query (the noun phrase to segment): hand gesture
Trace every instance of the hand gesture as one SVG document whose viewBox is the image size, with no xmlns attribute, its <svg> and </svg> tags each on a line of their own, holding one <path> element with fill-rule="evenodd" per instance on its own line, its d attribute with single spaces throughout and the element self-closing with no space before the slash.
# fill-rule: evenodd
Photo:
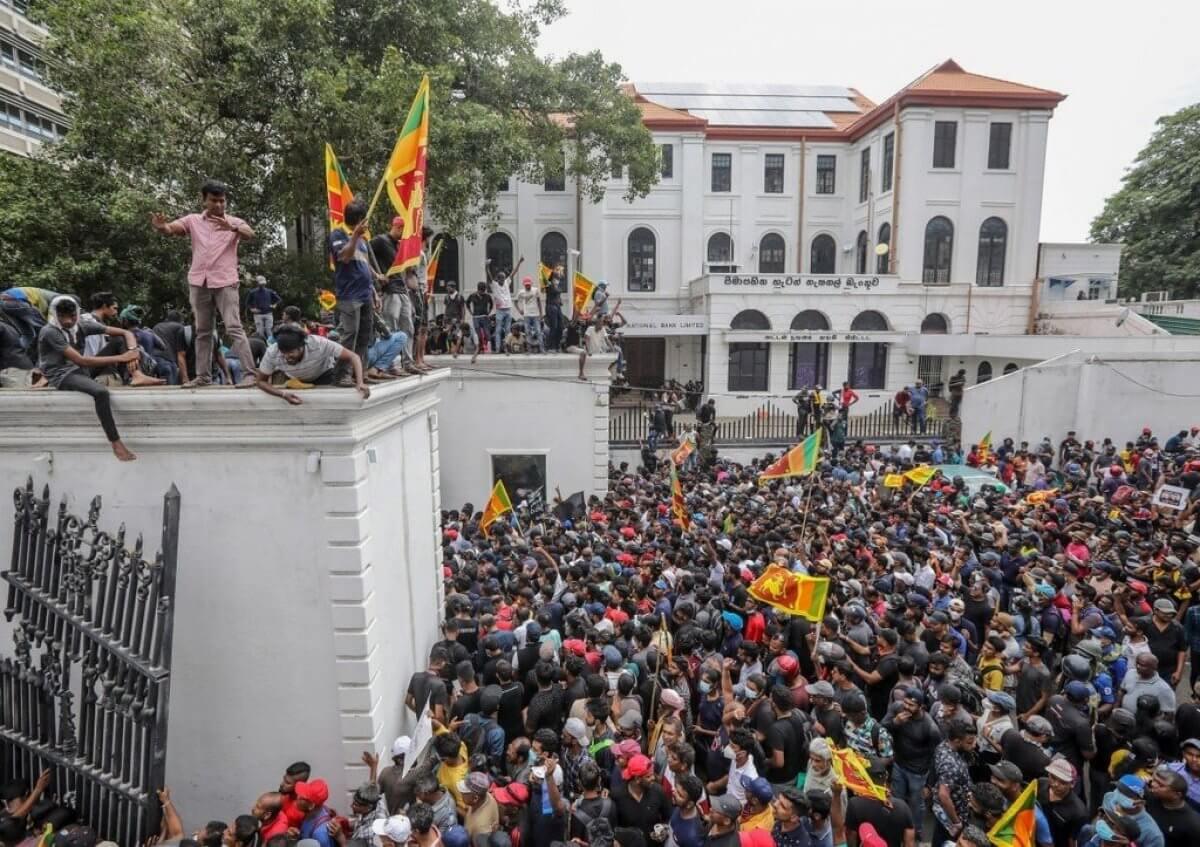
<svg viewBox="0 0 1200 847">
<path fill-rule="evenodd" d="M 168 786 L 156 792 L 161 804 L 165 805 L 171 802 L 170 790 Z"/>
<path fill-rule="evenodd" d="M 157 231 L 162 232 L 166 231 L 168 223 L 167 217 L 160 213 L 157 212 L 150 215 L 150 220 L 152 227 Z"/>
<path fill-rule="evenodd" d="M 35 784 L 35 791 L 39 792 L 44 791 L 50 782 L 51 776 L 51 772 L 49 769 L 45 769 L 40 772 Z"/>
<path fill-rule="evenodd" d="M 370 391 L 369 387 L 364 384 L 361 384 L 356 387 L 358 392 L 362 397 L 365 400 L 369 399 L 370 395 Z"/>
<path fill-rule="evenodd" d="M 286 402 L 292 405 L 297 406 L 302 404 L 302 398 L 296 394 L 291 392 L 286 392 L 281 395 Z"/>
<path fill-rule="evenodd" d="M 223 231 L 233 231 L 237 228 L 224 215 L 218 216 L 214 215 L 209 217 L 217 229 Z"/>
<path fill-rule="evenodd" d="M 379 756 L 370 750 L 368 750 L 363 752 L 361 759 L 363 763 L 369 767 L 369 768 L 374 767 L 379 763 Z"/>
<path fill-rule="evenodd" d="M 361 239 L 365 233 L 367 228 L 366 220 L 364 220 L 354 227 L 352 234 L 352 238 L 357 239 Z"/>
</svg>

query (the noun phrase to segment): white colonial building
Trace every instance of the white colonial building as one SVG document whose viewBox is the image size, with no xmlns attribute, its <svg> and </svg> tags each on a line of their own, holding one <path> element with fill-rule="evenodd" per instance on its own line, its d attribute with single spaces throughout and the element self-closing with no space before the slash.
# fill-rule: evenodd
<svg viewBox="0 0 1200 847">
<path fill-rule="evenodd" d="M 668 378 L 702 380 L 709 393 L 732 396 L 726 410 L 755 406 L 803 387 L 851 382 L 860 392 L 881 397 L 919 375 L 932 385 L 943 383 L 957 363 L 942 355 L 923 356 L 903 340 L 912 334 L 1025 334 L 1033 324 L 1046 141 L 1050 117 L 1064 94 L 968 72 L 947 60 L 877 105 L 852 88 L 824 86 L 658 83 L 633 83 L 628 87 L 661 151 L 662 179 L 647 197 L 629 202 L 623 177 L 614 173 L 606 197 L 598 204 L 581 197 L 570 180 L 535 185 L 512 180 L 502 193 L 496 229 L 447 245 L 440 275 L 470 286 L 481 278 L 485 258 L 503 268 L 524 254 L 528 273 L 536 273 L 536 261 L 565 261 L 594 280 L 603 279 L 629 321 L 625 344 L 630 384 L 653 386 Z M 974 375 L 979 362 L 963 362 Z"/>
</svg>

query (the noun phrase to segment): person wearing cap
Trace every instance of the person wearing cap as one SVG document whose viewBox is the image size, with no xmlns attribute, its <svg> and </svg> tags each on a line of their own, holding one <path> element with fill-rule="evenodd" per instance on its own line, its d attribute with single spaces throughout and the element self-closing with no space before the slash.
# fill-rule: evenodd
<svg viewBox="0 0 1200 847">
<path fill-rule="evenodd" d="M 746 832 L 757 830 L 771 831 L 775 824 L 772 802 L 775 793 L 771 784 L 765 777 L 754 777 L 742 776 L 742 783 L 745 790 L 746 800 L 739 821 L 739 831 Z"/>
<path fill-rule="evenodd" d="M 1016 727 L 1015 699 L 1005 691 L 992 691 L 987 694 L 984 714 L 980 715 L 977 722 L 977 729 L 982 752 L 989 754 L 999 754 L 1001 750 L 1001 742 L 1004 734 Z"/>
<path fill-rule="evenodd" d="M 1138 698 L 1144 695 L 1153 695 L 1158 702 L 1163 713 L 1171 713 L 1175 711 L 1176 703 L 1174 688 L 1159 675 L 1158 658 L 1152 653 L 1140 653 L 1135 659 L 1134 668 L 1127 671 L 1125 677 L 1120 684 L 1121 704 L 1123 708 L 1136 714 Z"/>
<path fill-rule="evenodd" d="M 383 793 L 389 813 L 395 813 L 411 800 L 411 793 L 405 789 L 404 782 L 405 759 L 411 753 L 413 742 L 409 736 L 398 736 L 392 744 L 390 755 L 392 764 L 384 768 L 378 775 L 377 781 Z M 376 768 L 379 763 L 376 758 Z"/>
<path fill-rule="evenodd" d="M 806 768 L 796 783 L 797 787 L 807 793 L 814 791 L 832 792 L 832 787 L 836 776 L 832 766 L 833 753 L 831 744 L 826 738 L 814 737 L 808 743 Z"/>
<path fill-rule="evenodd" d="M 310 838 L 316 840 L 323 847 L 335 847 L 335 840 L 329 830 L 328 824 L 334 817 L 332 810 L 325 806 L 329 796 L 328 784 L 323 780 L 318 779 L 295 783 L 295 807 L 305 815 L 299 827 L 299 835 L 301 839 Z"/>
<path fill-rule="evenodd" d="M 407 847 L 413 834 L 413 829 L 409 818 L 401 813 L 386 818 L 377 820 L 373 823 L 373 832 L 378 838 L 383 847 Z"/>
<path fill-rule="evenodd" d="M 1151 616 L 1134 620 L 1136 627 L 1145 634 L 1147 645 L 1158 661 L 1156 672 L 1174 689 L 1182 678 L 1184 664 L 1187 658 L 1187 641 L 1183 627 L 1176 619 L 1177 609 L 1173 601 L 1162 596 L 1154 602 Z M 1127 613 L 1125 606 L 1126 600 L 1120 595 L 1114 595 L 1119 603 L 1118 612 L 1124 618 Z"/>
<path fill-rule="evenodd" d="M 1161 830 L 1167 847 L 1182 847 L 1186 845 L 1195 846 L 1200 838 L 1200 814 L 1186 802 L 1187 782 L 1183 776 L 1166 765 L 1161 765 L 1152 775 L 1145 807 L 1147 812 Z"/>
<path fill-rule="evenodd" d="M 1087 822 L 1087 808 L 1077 790 L 1079 771 L 1064 757 L 1060 755 L 1054 757 L 1046 768 L 1045 777 L 1038 781 L 1037 798 L 1039 807 L 1046 818 L 1054 844 L 1064 844 L 1076 839 L 1081 828 Z"/>
<path fill-rule="evenodd" d="M 826 736 L 840 745 L 844 740 L 844 727 L 843 716 L 835 701 L 836 693 L 831 683 L 824 679 L 805 685 L 805 691 L 808 696 L 811 707 L 810 713 L 813 720 L 813 730 L 816 734 Z"/>
<path fill-rule="evenodd" d="M 1003 758 L 1016 764 L 1020 769 L 1025 782 L 1034 780 L 1042 776 L 1052 757 L 1046 746 L 1053 734 L 1053 729 L 1049 721 L 1041 715 L 1035 715 L 1021 722 L 1023 728 L 1007 730 L 1001 738 L 1000 749 Z"/>
<path fill-rule="evenodd" d="M 372 781 L 360 785 L 355 791 L 351 800 L 351 810 L 354 816 L 350 821 L 351 833 L 351 838 L 370 840 L 373 835 L 373 828 L 376 820 L 388 818 L 388 808 L 384 797 L 377 784 Z"/>
<path fill-rule="evenodd" d="M 587 726 L 583 720 L 571 717 L 566 720 L 561 735 L 561 751 L 560 762 L 564 771 L 564 788 L 569 799 L 579 795 L 578 772 L 583 763 L 591 760 L 587 749 L 589 742 Z"/>
<path fill-rule="evenodd" d="M 740 847 L 740 840 L 738 836 L 738 823 L 743 810 L 743 803 L 730 794 L 724 794 L 712 800 L 709 816 L 710 825 L 705 842 L 705 847 Z"/>
<path fill-rule="evenodd" d="M 883 725 L 892 736 L 895 758 L 892 766 L 891 781 L 892 793 L 907 803 L 912 811 L 915 829 L 921 833 L 924 808 L 923 791 L 928 773 L 933 765 L 934 752 L 942 738 L 941 731 L 925 709 L 925 695 L 916 687 L 905 690 L 899 709 L 884 719 Z"/>
<path fill-rule="evenodd" d="M 256 332 L 265 340 L 270 339 L 274 326 L 274 310 L 278 304 L 282 302 L 282 297 L 275 291 L 267 286 L 266 277 L 260 274 L 254 277 L 255 286 L 246 294 L 246 306 L 251 314 Z"/>
<path fill-rule="evenodd" d="M 1053 728 L 1052 745 L 1057 752 L 1065 757 L 1076 770 L 1081 770 L 1085 762 L 1095 757 L 1096 752 L 1095 739 L 1091 720 L 1089 703 L 1093 690 L 1090 685 L 1079 680 L 1072 680 L 1066 684 L 1063 693 L 1052 696 L 1047 704 L 1046 715 Z"/>
<path fill-rule="evenodd" d="M 1184 779 L 1186 788 L 1185 799 L 1194 810 L 1200 812 L 1200 739 L 1194 738 L 1189 738 L 1181 743 L 1181 761 L 1172 763 L 1167 766 Z"/>
<path fill-rule="evenodd" d="M 472 772 L 457 786 L 467 808 L 466 813 L 463 817 L 463 823 L 472 838 L 496 831 L 500 823 L 499 806 L 490 792 L 492 781 L 488 774 L 480 772 Z"/>
<path fill-rule="evenodd" d="M 630 758 L 621 773 L 622 781 L 610 794 L 616 809 L 617 826 L 640 830 L 649 844 L 655 826 L 668 820 L 671 814 L 671 803 L 654 771 L 651 759 L 639 753 Z"/>
</svg>

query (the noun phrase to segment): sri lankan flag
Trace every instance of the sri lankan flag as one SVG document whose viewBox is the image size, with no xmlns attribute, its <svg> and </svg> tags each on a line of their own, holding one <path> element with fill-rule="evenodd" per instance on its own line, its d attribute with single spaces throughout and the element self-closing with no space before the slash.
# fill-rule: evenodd
<svg viewBox="0 0 1200 847">
<path fill-rule="evenodd" d="M 918 487 L 924 486 L 932 479 L 936 472 L 934 468 L 928 465 L 921 465 L 904 473 L 903 476 L 914 483 Z"/>
<path fill-rule="evenodd" d="M 825 577 L 812 577 L 792 572 L 776 564 L 771 564 L 750 586 L 748 590 L 751 596 L 779 610 L 816 622 L 824 619 L 829 584 L 829 579 Z"/>
<path fill-rule="evenodd" d="M 330 232 L 340 229 L 345 229 L 344 218 L 345 207 L 355 198 L 331 145 L 326 142 L 325 149 L 325 171 L 328 211 L 328 224 Z M 332 255 L 329 259 L 330 270 L 334 269 Z"/>
<path fill-rule="evenodd" d="M 822 430 L 818 429 L 796 446 L 792 448 L 773 464 L 761 472 L 759 476 L 759 482 L 763 480 L 807 475 L 817 467 L 820 457 Z"/>
<path fill-rule="evenodd" d="M 553 273 L 552 269 L 543 263 L 539 263 L 539 272 L 540 288 L 544 291 L 551 284 L 552 274 Z"/>
<path fill-rule="evenodd" d="M 670 455 L 672 463 L 676 466 L 681 466 L 687 459 L 695 449 L 695 436 L 689 432 L 683 439 L 678 447 Z"/>
<path fill-rule="evenodd" d="M 577 316 L 585 310 L 592 297 L 595 288 L 595 284 L 582 274 L 577 271 L 574 275 L 572 290 L 573 315 Z"/>
<path fill-rule="evenodd" d="M 987 834 L 990 842 L 997 847 L 1035 847 L 1036 811 L 1035 813 L 1037 781 L 1033 779 Z"/>
<path fill-rule="evenodd" d="M 866 760 L 861 754 L 849 748 L 839 748 L 831 742 L 832 758 L 832 766 L 838 779 L 853 795 L 871 797 L 884 803 L 888 801 L 887 787 L 879 785 L 871 778 Z"/>
<path fill-rule="evenodd" d="M 981 461 L 986 460 L 991 454 L 992 432 L 988 431 L 979 442 L 978 447 L 978 451 Z"/>
<path fill-rule="evenodd" d="M 445 242 L 445 238 L 438 238 L 432 252 L 427 268 L 426 292 L 427 296 L 433 294 L 437 271 L 440 257 L 440 253 Z"/>
<path fill-rule="evenodd" d="M 679 520 L 684 532 L 690 528 L 690 518 L 688 514 L 681 484 L 677 475 L 675 465 L 671 464 L 670 472 L 672 511 L 673 516 Z"/>
<path fill-rule="evenodd" d="M 385 181 L 388 193 L 397 214 L 403 221 L 403 233 L 397 247 L 395 258 L 387 272 L 389 276 L 400 274 L 409 268 L 417 266 L 421 258 L 424 196 L 430 103 L 429 77 L 425 76 L 420 85 L 385 170 Z"/>
<path fill-rule="evenodd" d="M 497 480 L 493 488 L 489 499 L 484 509 L 480 527 L 484 534 L 488 535 L 488 527 L 499 519 L 502 515 L 512 512 L 512 505 L 508 494 L 502 480 Z"/>
</svg>

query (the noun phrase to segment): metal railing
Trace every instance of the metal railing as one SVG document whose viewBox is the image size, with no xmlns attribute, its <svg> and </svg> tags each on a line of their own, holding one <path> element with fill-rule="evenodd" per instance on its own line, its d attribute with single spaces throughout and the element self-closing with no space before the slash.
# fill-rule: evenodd
<svg viewBox="0 0 1200 847">
<path fill-rule="evenodd" d="M 795 412 L 786 411 L 771 403 L 765 403 L 752 413 L 738 417 L 718 417 L 716 441 L 717 446 L 761 445 L 768 446 L 792 444 L 811 433 L 813 425 L 811 420 L 800 420 Z M 944 417 L 928 418 L 924 433 L 917 431 L 912 418 L 893 416 L 890 408 L 882 407 L 862 415 L 852 415 L 848 418 L 847 441 L 893 440 L 930 440 L 943 438 L 949 419 Z M 649 439 L 654 405 L 612 408 L 609 423 L 609 444 L 615 446 L 634 446 Z M 660 440 L 678 439 L 690 427 L 690 416 L 687 422 L 675 417 L 659 436 Z"/>
</svg>

